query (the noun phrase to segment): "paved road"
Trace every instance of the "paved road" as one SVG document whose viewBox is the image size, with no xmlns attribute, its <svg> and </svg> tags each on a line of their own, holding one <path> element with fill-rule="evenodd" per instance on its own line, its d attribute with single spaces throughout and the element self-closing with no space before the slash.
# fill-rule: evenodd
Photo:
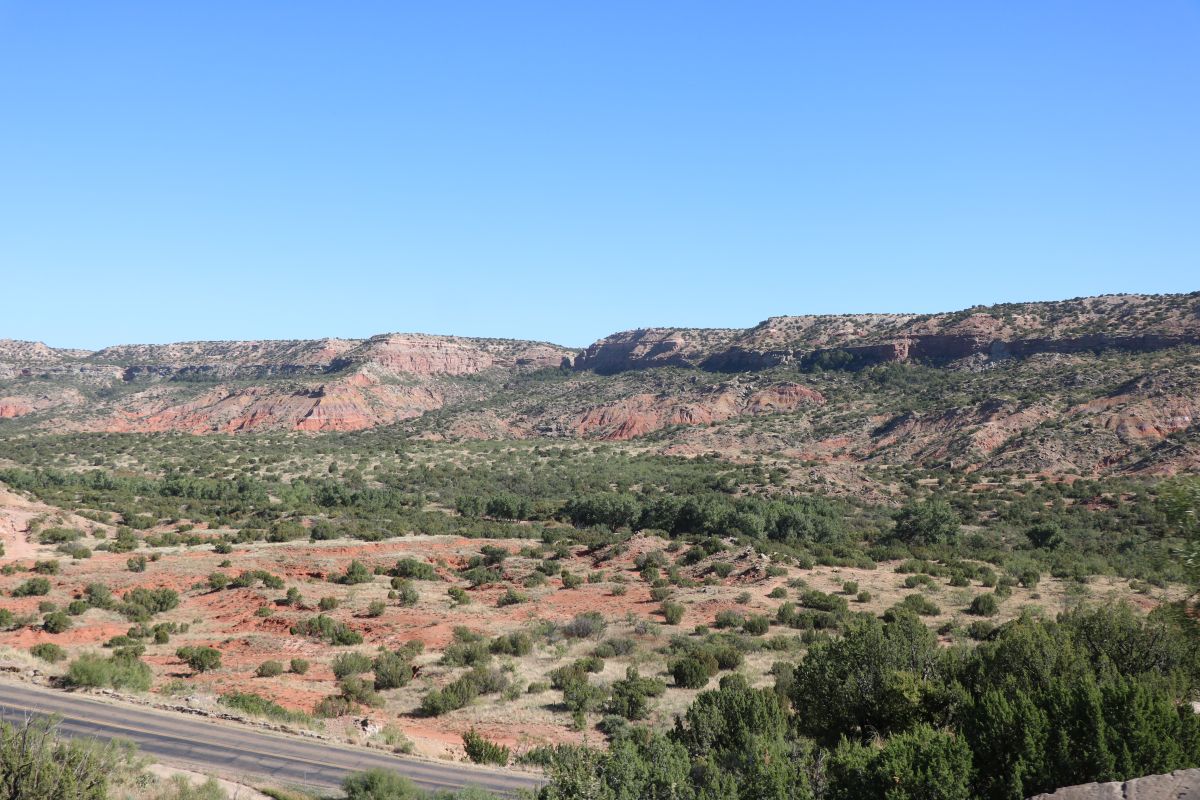
<svg viewBox="0 0 1200 800">
<path fill-rule="evenodd" d="M 357 749 L 209 721 L 203 718 L 102 701 L 18 683 L 0 683 L 0 718 L 17 723 L 28 716 L 57 715 L 61 717 L 60 731 L 65 735 L 109 739 L 119 738 L 133 741 L 143 753 L 165 762 L 187 766 L 225 777 L 254 776 L 289 785 L 334 789 L 348 773 L 379 767 L 401 773 L 425 790 L 454 790 L 473 785 L 504 796 L 514 796 L 522 789 L 535 789 L 541 782 L 535 776 L 399 757 L 363 749 Z"/>
</svg>

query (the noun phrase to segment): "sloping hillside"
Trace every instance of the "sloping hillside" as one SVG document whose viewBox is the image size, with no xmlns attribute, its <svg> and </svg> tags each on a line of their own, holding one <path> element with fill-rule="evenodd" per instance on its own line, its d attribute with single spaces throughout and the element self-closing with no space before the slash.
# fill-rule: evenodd
<svg viewBox="0 0 1200 800">
<path fill-rule="evenodd" d="M 913 463 L 928 467 L 1007 469 L 1050 474 L 1170 473 L 1200 465 L 1200 295 L 1110 296 L 1057 302 L 1004 305 L 936 315 L 863 315 L 776 317 L 749 329 L 648 329 L 612 334 L 580 352 L 547 343 L 390 333 L 363 340 L 209 342 L 114 346 L 95 352 L 53 349 L 39 343 L 0 341 L 0 433 L 28 430 L 219 433 L 262 431 L 348 431 L 397 424 L 404 435 L 449 439 L 566 438 L 643 441 L 646 446 L 674 454 L 720 453 L 729 457 L 781 456 L 821 465 Z"/>
</svg>

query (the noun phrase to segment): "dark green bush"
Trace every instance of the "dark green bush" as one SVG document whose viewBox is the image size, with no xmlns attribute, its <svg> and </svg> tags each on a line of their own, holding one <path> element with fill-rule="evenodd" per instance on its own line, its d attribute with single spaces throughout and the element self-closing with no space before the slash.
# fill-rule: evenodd
<svg viewBox="0 0 1200 800">
<path fill-rule="evenodd" d="M 400 578 L 418 580 L 437 580 L 438 576 L 433 566 L 428 563 L 409 558 L 405 558 L 398 561 L 389 574 Z"/>
<path fill-rule="evenodd" d="M 14 597 L 37 596 L 44 596 L 48 594 L 50 590 L 50 582 L 44 577 L 29 578 L 13 589 L 12 594 Z"/>
<path fill-rule="evenodd" d="M 999 613 L 999 603 L 995 594 L 991 593 L 986 593 L 975 596 L 967 610 L 971 615 L 982 616 L 993 616 Z"/>
<path fill-rule="evenodd" d="M 474 763 L 481 764 L 490 764 L 503 767 L 508 765 L 511 755 L 509 748 L 489 741 L 475 731 L 473 727 L 461 736 L 469 759 Z"/>
<path fill-rule="evenodd" d="M 66 651 L 58 645 L 53 643 L 40 643 L 30 647 L 30 653 L 36 657 L 50 663 L 58 663 L 66 658 Z"/>
<path fill-rule="evenodd" d="M 176 652 L 176 657 L 183 661 L 194 671 L 198 673 L 219 669 L 221 665 L 221 652 L 209 646 L 190 647 L 179 648 Z"/>
<path fill-rule="evenodd" d="M 694 689 L 703 688 L 718 670 L 718 665 L 715 657 L 706 653 L 695 653 L 678 658 L 669 665 L 669 671 L 676 685 L 682 688 Z"/>
</svg>

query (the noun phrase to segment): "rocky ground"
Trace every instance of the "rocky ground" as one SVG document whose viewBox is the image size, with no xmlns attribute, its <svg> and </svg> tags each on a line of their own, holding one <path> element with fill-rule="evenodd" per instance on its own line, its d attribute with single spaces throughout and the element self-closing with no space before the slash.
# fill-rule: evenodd
<svg viewBox="0 0 1200 800">
<path fill-rule="evenodd" d="M 1029 800 L 1183 800 L 1200 796 L 1200 769 L 1178 770 L 1164 775 L 1149 776 L 1122 782 L 1096 783 L 1058 789 L 1053 793 L 1037 795 Z"/>
</svg>

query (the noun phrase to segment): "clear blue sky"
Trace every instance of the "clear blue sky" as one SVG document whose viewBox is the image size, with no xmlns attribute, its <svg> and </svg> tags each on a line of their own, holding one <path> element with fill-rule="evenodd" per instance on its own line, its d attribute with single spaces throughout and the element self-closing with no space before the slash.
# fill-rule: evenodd
<svg viewBox="0 0 1200 800">
<path fill-rule="evenodd" d="M 543 339 L 578 346 L 614 330 L 651 325 L 742 326 L 785 313 L 949 310 L 980 303 L 1125 292 L 1200 290 L 1200 1 L 702 2 L 245 2 L 0 2 L 0 337 L 39 339 L 61 347 L 189 339 L 352 336 L 399 330 Z"/>
</svg>

